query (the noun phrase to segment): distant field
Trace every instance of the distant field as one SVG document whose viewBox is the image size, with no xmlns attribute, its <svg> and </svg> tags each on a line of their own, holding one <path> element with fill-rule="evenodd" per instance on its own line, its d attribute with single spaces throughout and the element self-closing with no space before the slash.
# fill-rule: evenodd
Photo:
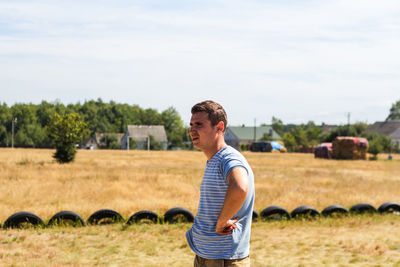
<svg viewBox="0 0 400 267">
<path fill-rule="evenodd" d="M 195 214 L 197 209 L 200 183 L 205 161 L 203 153 L 192 151 L 149 152 L 145 151 L 98 151 L 80 150 L 74 163 L 62 165 L 55 163 L 51 157 L 53 150 L 16 149 L 0 149 L 0 222 L 4 222 L 10 215 L 18 211 L 31 211 L 46 221 L 60 210 L 73 210 L 86 219 L 94 212 L 103 208 L 114 209 L 127 218 L 134 212 L 145 209 L 162 214 L 170 208 L 178 206 L 186 207 Z M 0 263 L 30 265 L 40 265 L 47 264 L 80 266 L 97 264 L 101 265 L 137 263 L 131 266 L 162 266 L 166 263 L 172 266 L 186 266 L 191 264 L 193 255 L 186 244 L 184 233 L 191 225 L 182 224 L 174 226 L 158 225 L 142 225 L 126 227 L 122 225 L 78 228 L 61 228 L 34 230 L 0 230 Z M 383 154 L 378 161 L 342 161 L 315 159 L 309 154 L 244 153 L 255 173 L 256 193 L 255 209 L 259 212 L 270 205 L 280 205 L 290 211 L 301 205 L 310 205 L 320 210 L 332 204 L 339 204 L 349 208 L 358 202 L 368 202 L 376 207 L 387 201 L 400 202 L 400 159 L 397 154 L 391 162 Z M 272 223 L 258 222 L 254 224 L 252 239 L 252 263 L 256 266 L 330 265 L 347 265 L 351 263 L 367 266 L 400 264 L 400 217 L 395 215 L 369 216 L 309 221 Z"/>
</svg>

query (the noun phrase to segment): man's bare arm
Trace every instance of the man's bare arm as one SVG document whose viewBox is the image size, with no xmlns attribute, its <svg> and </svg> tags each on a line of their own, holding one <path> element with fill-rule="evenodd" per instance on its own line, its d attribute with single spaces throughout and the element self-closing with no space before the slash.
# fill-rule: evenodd
<svg viewBox="0 0 400 267">
<path fill-rule="evenodd" d="M 228 185 L 228 189 L 225 197 L 224 204 L 219 217 L 216 227 L 216 231 L 218 234 L 225 235 L 230 234 L 232 230 L 236 228 L 237 219 L 230 220 L 239 210 L 242 206 L 246 198 L 248 191 L 249 184 L 247 171 L 242 167 L 235 167 L 228 175 L 227 179 Z"/>
</svg>

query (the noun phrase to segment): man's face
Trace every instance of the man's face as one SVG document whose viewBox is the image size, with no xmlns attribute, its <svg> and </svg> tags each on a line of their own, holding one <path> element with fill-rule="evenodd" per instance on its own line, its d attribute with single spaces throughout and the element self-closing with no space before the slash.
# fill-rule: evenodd
<svg viewBox="0 0 400 267">
<path fill-rule="evenodd" d="M 212 127 L 211 122 L 208 118 L 208 114 L 205 112 L 197 112 L 192 115 L 190 123 L 190 135 L 192 139 L 193 145 L 196 148 L 203 150 L 213 146 L 218 135 L 218 125 Z"/>
</svg>

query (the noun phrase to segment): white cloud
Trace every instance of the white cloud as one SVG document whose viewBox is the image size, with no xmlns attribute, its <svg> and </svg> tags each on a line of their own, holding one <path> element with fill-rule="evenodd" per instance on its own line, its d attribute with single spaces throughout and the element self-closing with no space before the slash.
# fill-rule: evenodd
<svg viewBox="0 0 400 267">
<path fill-rule="evenodd" d="M 3 88 L 0 100 L 9 103 L 59 99 L 64 102 L 76 102 L 100 97 L 160 109 L 175 105 L 186 122 L 191 104 L 202 99 L 217 99 L 226 106 L 233 124 L 252 124 L 255 117 L 258 122 L 268 122 L 274 114 L 285 122 L 305 122 L 309 120 L 328 123 L 346 122 L 346 112 L 351 112 L 356 120 L 372 122 L 386 117 L 391 103 L 400 98 L 398 87 L 400 64 L 400 20 L 398 16 L 400 5 L 395 1 L 219 1 L 150 1 L 1 1 L 0 7 L 0 83 Z"/>
</svg>

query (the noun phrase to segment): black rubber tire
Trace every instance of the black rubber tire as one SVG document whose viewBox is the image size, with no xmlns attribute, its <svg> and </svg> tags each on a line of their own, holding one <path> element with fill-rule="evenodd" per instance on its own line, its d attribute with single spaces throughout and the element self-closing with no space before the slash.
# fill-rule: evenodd
<svg viewBox="0 0 400 267">
<path fill-rule="evenodd" d="M 194 217 L 192 213 L 187 209 L 182 207 L 176 207 L 169 209 L 164 215 L 164 222 L 168 223 L 172 223 L 185 222 L 182 220 L 181 222 L 182 217 L 184 217 L 186 222 L 190 223 L 194 222 Z M 176 218 L 178 215 L 179 219 Z"/>
<path fill-rule="evenodd" d="M 117 212 L 113 210 L 109 209 L 102 209 L 97 211 L 90 216 L 87 221 L 88 224 L 96 224 L 94 225 L 101 224 L 110 224 L 114 223 L 123 222 L 124 220 L 122 216 Z"/>
<path fill-rule="evenodd" d="M 335 216 L 348 214 L 350 212 L 347 209 L 340 205 L 338 205 L 334 204 L 336 205 L 331 205 L 325 208 L 321 213 L 322 215 L 326 217 L 329 216 Z"/>
<path fill-rule="evenodd" d="M 262 219 L 267 220 L 289 220 L 291 216 L 287 210 L 279 206 L 270 206 L 266 208 L 260 214 Z"/>
<path fill-rule="evenodd" d="M 135 213 L 128 219 L 127 224 L 139 223 L 143 220 L 150 221 L 156 224 L 159 220 L 159 218 L 157 214 L 155 212 L 147 210 L 143 210 Z"/>
<path fill-rule="evenodd" d="M 400 211 L 400 205 L 398 203 L 394 202 L 388 202 L 384 203 L 378 208 L 378 212 L 381 213 L 399 213 Z"/>
<path fill-rule="evenodd" d="M 84 226 L 86 225 L 84 221 L 81 216 L 76 213 L 72 211 L 61 211 L 52 216 L 48 223 L 48 226 L 58 225 L 62 225 L 64 221 L 72 222 L 72 226 L 76 227 L 77 226 Z"/>
<path fill-rule="evenodd" d="M 258 215 L 257 211 L 253 210 L 252 217 L 252 221 L 257 221 L 259 217 L 259 213 Z"/>
<path fill-rule="evenodd" d="M 372 204 L 364 203 L 358 203 L 350 208 L 350 212 L 353 213 L 363 214 L 364 213 L 375 213 L 377 212 L 376 208 L 371 205 Z"/>
<path fill-rule="evenodd" d="M 321 215 L 320 214 L 314 207 L 304 205 L 298 207 L 291 212 L 291 217 L 294 218 L 313 218 Z"/>
<path fill-rule="evenodd" d="M 9 228 L 19 228 L 24 223 L 28 223 L 34 225 L 32 226 L 37 226 L 44 227 L 45 225 L 41 218 L 38 216 L 30 212 L 22 211 L 14 214 L 9 217 L 8 218 L 4 223 L 3 227 L 4 229 Z"/>
</svg>

